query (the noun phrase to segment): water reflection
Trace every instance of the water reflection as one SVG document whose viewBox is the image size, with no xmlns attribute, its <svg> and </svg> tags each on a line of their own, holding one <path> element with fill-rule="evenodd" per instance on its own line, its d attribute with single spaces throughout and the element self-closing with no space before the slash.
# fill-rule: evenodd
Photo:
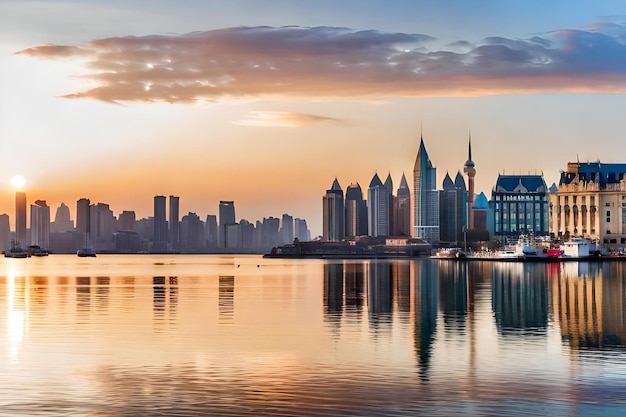
<svg viewBox="0 0 626 417">
<path fill-rule="evenodd" d="M 550 264 L 536 264 L 505 264 L 494 270 L 492 274 L 492 304 L 498 330 L 503 334 L 545 334 L 545 330 L 548 324 L 548 286 L 545 276 L 540 269 L 550 267 Z"/>
<path fill-rule="evenodd" d="M 539 265 L 449 262 L 432 260 L 268 261 L 257 269 L 258 258 L 233 262 L 200 256 L 175 258 L 196 265 L 191 273 L 172 261 L 149 262 L 153 257 L 123 257 L 125 263 L 102 270 L 64 268 L 58 276 L 28 269 L 19 273 L 0 272 L 0 340 L 0 363 L 4 383 L 0 385 L 0 409 L 9 415 L 376 415 L 597 415 L 626 412 L 623 393 L 626 388 L 625 344 L 626 338 L 626 270 L 621 263 L 578 263 Z"/>
</svg>

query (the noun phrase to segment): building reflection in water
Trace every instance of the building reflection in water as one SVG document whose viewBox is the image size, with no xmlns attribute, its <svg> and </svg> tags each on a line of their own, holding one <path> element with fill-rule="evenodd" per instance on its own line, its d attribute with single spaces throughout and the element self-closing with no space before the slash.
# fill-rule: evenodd
<svg viewBox="0 0 626 417">
<path fill-rule="evenodd" d="M 96 277 L 95 284 L 96 284 L 95 303 L 97 310 L 107 310 L 108 308 L 110 288 L 110 277 L 104 277 Z"/>
<path fill-rule="evenodd" d="M 560 326 L 562 338 L 574 349 L 583 348 L 587 349 L 592 348 L 623 347 L 626 343 L 626 310 L 624 305 L 626 301 L 625 268 L 620 262 L 590 263 L 572 263 L 554 264 L 547 273 L 551 288 L 554 315 Z"/>
<path fill-rule="evenodd" d="M 91 277 L 86 277 L 76 277 L 76 301 L 77 319 L 79 323 L 83 320 L 87 320 L 89 318 L 89 314 L 91 307 Z"/>
<path fill-rule="evenodd" d="M 178 278 L 176 277 L 155 276 L 153 279 L 153 316 L 155 324 L 165 325 L 167 321 L 171 322 L 175 321 L 178 296 Z M 159 326 L 157 330 L 163 330 L 163 326 Z M 169 296 L 166 300 L 166 292 L 169 292 Z"/>
<path fill-rule="evenodd" d="M 423 262 L 417 261 L 413 263 L 414 269 L 414 280 L 415 284 L 414 299 L 415 306 L 414 315 L 414 349 L 416 354 L 419 376 L 422 381 L 429 381 L 429 369 L 433 343 L 434 343 L 437 326 L 438 296 L 438 264 L 434 262 Z"/>
<path fill-rule="evenodd" d="M 548 322 L 548 294 L 547 283 L 543 271 L 537 271 L 550 265 L 548 264 L 501 263 L 494 266 L 492 276 L 492 308 L 495 316 L 497 328 L 502 334 L 524 332 L 522 333 L 534 334 L 539 332 L 544 335 Z"/>
<path fill-rule="evenodd" d="M 219 276 L 218 302 L 219 314 L 219 324 L 229 324 L 233 322 L 234 318 L 234 296 L 235 280 L 234 276 Z"/>
<path fill-rule="evenodd" d="M 347 310 L 354 310 L 358 312 L 362 311 L 364 305 L 365 295 L 365 262 L 348 262 L 344 265 L 345 271 L 345 304 Z"/>
<path fill-rule="evenodd" d="M 453 262 L 445 261 L 438 263 L 441 310 L 446 331 L 454 329 L 464 329 L 468 311 L 469 298 L 467 270 L 467 264 L 464 262 Z"/>
</svg>

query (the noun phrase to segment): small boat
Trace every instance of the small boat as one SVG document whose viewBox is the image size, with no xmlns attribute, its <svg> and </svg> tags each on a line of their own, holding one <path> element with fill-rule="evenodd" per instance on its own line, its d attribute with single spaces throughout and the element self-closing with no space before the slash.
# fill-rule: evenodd
<svg viewBox="0 0 626 417">
<path fill-rule="evenodd" d="M 19 245 L 14 242 L 12 245 L 11 249 L 7 250 L 4 251 L 4 256 L 8 258 L 26 258 L 29 256 L 27 252 L 20 247 Z"/>
<path fill-rule="evenodd" d="M 80 257 L 96 257 L 96 252 L 91 248 L 82 248 L 84 249 L 79 249 L 77 252 L 77 256 Z"/>
<path fill-rule="evenodd" d="M 26 251 L 29 257 L 33 256 L 37 257 L 48 256 L 49 254 L 50 253 L 46 250 L 37 245 L 31 245 L 27 247 Z"/>
<path fill-rule="evenodd" d="M 581 237 L 573 237 L 568 241 L 564 242 L 560 247 L 561 256 L 565 258 L 588 258 L 592 256 L 596 251 L 596 243 L 589 239 Z"/>
</svg>

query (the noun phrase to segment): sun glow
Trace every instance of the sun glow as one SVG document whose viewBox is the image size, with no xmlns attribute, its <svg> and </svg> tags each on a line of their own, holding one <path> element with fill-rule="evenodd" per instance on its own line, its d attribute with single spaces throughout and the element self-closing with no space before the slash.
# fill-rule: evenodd
<svg viewBox="0 0 626 417">
<path fill-rule="evenodd" d="M 25 178 L 24 177 L 20 175 L 17 175 L 10 179 L 12 185 L 17 189 L 22 189 L 24 186 L 26 182 Z"/>
</svg>

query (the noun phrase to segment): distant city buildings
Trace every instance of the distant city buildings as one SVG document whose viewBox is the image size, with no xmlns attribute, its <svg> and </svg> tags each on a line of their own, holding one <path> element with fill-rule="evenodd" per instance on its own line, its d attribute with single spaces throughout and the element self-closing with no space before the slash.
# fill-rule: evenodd
<svg viewBox="0 0 626 417">
<path fill-rule="evenodd" d="M 324 240 L 337 241 L 342 240 L 345 235 L 345 228 L 344 223 L 345 219 L 344 194 L 336 177 L 330 188 L 323 197 L 322 206 L 323 204 L 323 225 L 322 236 Z"/>
<path fill-rule="evenodd" d="M 368 225 L 369 235 L 374 237 L 390 235 L 390 212 L 389 195 L 388 188 L 384 186 L 377 174 L 375 174 L 370 182 L 368 190 Z"/>
</svg>

